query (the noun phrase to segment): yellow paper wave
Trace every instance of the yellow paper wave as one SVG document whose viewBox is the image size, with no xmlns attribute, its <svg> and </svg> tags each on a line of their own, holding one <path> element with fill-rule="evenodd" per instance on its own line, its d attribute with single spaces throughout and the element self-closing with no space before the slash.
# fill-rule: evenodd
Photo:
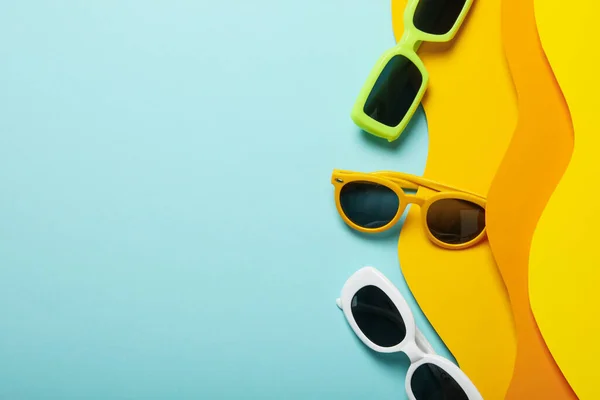
<svg viewBox="0 0 600 400">
<path fill-rule="evenodd" d="M 536 25 L 533 0 L 502 0 L 502 37 L 509 66 L 517 92 L 519 115 L 518 123 L 509 147 L 493 181 L 488 196 L 486 219 L 489 241 L 496 261 L 509 293 L 516 326 L 518 349 L 513 376 L 506 398 L 518 400 L 525 399 L 574 399 L 575 395 L 554 361 L 543 340 L 530 307 L 528 288 L 529 255 L 531 240 L 539 218 L 546 204 L 568 165 L 573 147 L 573 134 L 569 113 L 560 88 L 546 59 L 539 39 Z"/>
<path fill-rule="evenodd" d="M 430 85 L 423 101 L 429 128 L 429 152 L 425 173 L 426 177 L 468 190 L 486 194 L 514 130 L 517 115 L 515 94 L 503 52 L 500 29 L 501 0 L 475 0 L 469 15 L 454 40 L 447 44 L 424 44 L 419 52 L 430 74 Z M 431 244 L 422 231 L 419 208 L 412 208 L 402 229 L 399 242 L 399 256 L 401 268 L 409 286 L 424 313 L 461 366 L 487 400 L 503 399 L 511 378 L 516 351 L 516 337 L 506 290 L 494 261 L 487 241 L 469 250 L 451 251 L 441 249 Z M 393 25 L 396 39 L 402 34 L 402 23 L 405 1 L 392 0 Z"/>
<path fill-rule="evenodd" d="M 535 11 L 542 44 L 569 106 L 575 135 L 575 144 L 571 162 L 564 176 L 544 211 L 534 235 L 530 257 L 529 288 L 532 308 L 539 327 L 547 345 L 566 378 L 580 399 L 600 399 L 600 387 L 597 382 L 598 372 L 600 324 L 595 316 L 600 308 L 600 264 L 597 251 L 597 233 L 600 220 L 592 194 L 600 172 L 600 164 L 597 159 L 600 146 L 600 123 L 597 116 L 598 102 L 597 97 L 600 92 L 600 78 L 598 74 L 598 55 L 592 46 L 600 39 L 600 33 L 596 28 L 600 5 L 597 0 L 575 0 L 567 3 L 557 0 L 535 0 Z"/>
</svg>

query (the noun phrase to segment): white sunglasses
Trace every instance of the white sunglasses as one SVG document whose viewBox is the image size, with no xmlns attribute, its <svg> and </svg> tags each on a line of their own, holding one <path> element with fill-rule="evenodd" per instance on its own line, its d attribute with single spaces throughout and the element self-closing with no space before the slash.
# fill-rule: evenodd
<svg viewBox="0 0 600 400">
<path fill-rule="evenodd" d="M 405 387 L 410 400 L 482 400 L 482 396 L 470 380 L 454 363 L 436 354 L 428 341 L 415 324 L 414 317 L 407 303 L 397 288 L 379 271 L 372 267 L 363 267 L 349 278 L 342 289 L 341 297 L 335 302 L 342 309 L 347 320 L 357 336 L 372 350 L 383 353 L 403 352 L 409 357 L 411 364 L 407 372 Z"/>
</svg>

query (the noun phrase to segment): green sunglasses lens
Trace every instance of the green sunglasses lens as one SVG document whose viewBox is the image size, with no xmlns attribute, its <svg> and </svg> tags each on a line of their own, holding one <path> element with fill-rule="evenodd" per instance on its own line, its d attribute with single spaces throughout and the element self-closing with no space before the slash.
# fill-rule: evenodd
<svg viewBox="0 0 600 400">
<path fill-rule="evenodd" d="M 415 101 L 418 93 L 422 85 L 423 79 L 421 72 L 413 62 L 403 55 L 395 55 L 388 62 L 379 76 L 365 103 L 364 111 L 368 116 L 382 124 L 391 127 L 397 126 L 404 118 Z"/>
<path fill-rule="evenodd" d="M 415 11 L 413 19 L 414 26 L 423 32 L 435 35 L 443 35 L 449 32 L 454 26 L 466 4 L 466 0 L 420 0 Z"/>
</svg>

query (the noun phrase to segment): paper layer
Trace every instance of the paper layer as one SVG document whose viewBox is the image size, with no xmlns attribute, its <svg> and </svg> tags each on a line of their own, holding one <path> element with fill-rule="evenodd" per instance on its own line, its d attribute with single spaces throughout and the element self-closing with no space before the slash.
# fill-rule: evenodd
<svg viewBox="0 0 600 400">
<path fill-rule="evenodd" d="M 533 312 L 546 343 L 558 365 L 580 399 L 599 399 L 598 371 L 600 323 L 596 317 L 600 308 L 600 263 L 597 251 L 600 214 L 596 209 L 596 189 L 600 168 L 598 153 L 600 146 L 600 124 L 598 118 L 600 79 L 598 75 L 598 54 L 594 46 L 600 38 L 600 33 L 597 28 L 600 3 L 594 0 L 575 0 L 567 3 L 557 0 L 535 0 L 535 14 L 542 44 L 568 104 L 572 119 L 575 141 L 574 151 L 568 169 L 545 209 L 535 232 L 530 255 L 530 278 L 529 287 Z"/>
<path fill-rule="evenodd" d="M 444 44 L 424 43 L 419 52 L 430 74 L 430 85 L 423 101 L 429 128 L 429 152 L 425 173 L 426 177 L 464 189 L 486 194 L 514 131 L 517 115 L 515 94 L 502 48 L 500 25 L 501 0 L 476 0 L 460 31 L 452 42 Z M 478 388 L 486 400 L 503 399 L 511 379 L 516 351 L 516 338 L 507 294 L 487 241 L 471 249 L 459 251 L 444 250 L 431 244 L 423 231 L 419 208 L 412 207 L 400 235 L 399 244 L 399 258 L 402 271 L 412 292 L 430 322 L 459 363 Z M 402 33 L 405 0 L 392 0 L 393 26 L 397 41 Z"/>
<path fill-rule="evenodd" d="M 502 35 L 505 51 L 516 90 L 519 114 L 518 121 L 512 140 L 490 188 L 486 218 L 489 241 L 495 258 L 509 292 L 517 333 L 517 355 L 513 377 L 506 398 L 518 400 L 525 399 L 575 399 L 575 395 L 558 368 L 546 346 L 535 321 L 530 305 L 528 287 L 529 252 L 533 234 L 540 215 L 568 165 L 573 150 L 573 135 L 569 112 L 560 88 L 546 59 L 539 39 L 535 18 L 533 0 L 502 0 Z"/>
</svg>

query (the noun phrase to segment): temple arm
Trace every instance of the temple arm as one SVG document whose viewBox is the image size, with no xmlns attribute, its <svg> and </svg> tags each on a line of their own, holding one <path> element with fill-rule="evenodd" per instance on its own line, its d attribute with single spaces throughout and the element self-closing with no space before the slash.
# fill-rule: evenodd
<svg viewBox="0 0 600 400">
<path fill-rule="evenodd" d="M 470 194 L 485 199 L 485 197 L 479 194 L 467 191 L 443 184 L 421 177 L 400 172 L 390 171 L 377 171 L 372 173 L 376 175 L 381 175 L 398 183 L 403 188 L 416 190 L 420 187 L 424 187 L 438 192 L 447 191 L 455 191 Z"/>
</svg>

